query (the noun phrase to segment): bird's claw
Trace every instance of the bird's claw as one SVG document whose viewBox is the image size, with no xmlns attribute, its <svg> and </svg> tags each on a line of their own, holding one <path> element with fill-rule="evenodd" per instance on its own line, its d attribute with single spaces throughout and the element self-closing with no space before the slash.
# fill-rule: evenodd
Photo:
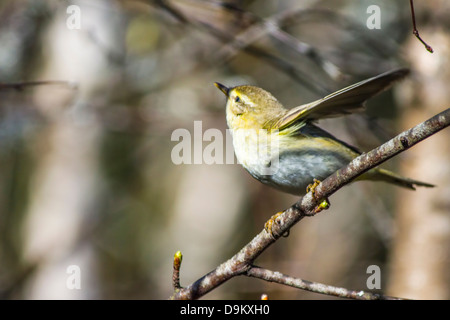
<svg viewBox="0 0 450 320">
<path fill-rule="evenodd" d="M 328 199 L 327 198 L 318 200 L 315 195 L 315 190 L 317 186 L 322 182 L 314 178 L 313 181 L 313 183 L 308 185 L 306 189 L 307 194 L 308 193 L 311 192 L 313 197 L 316 201 L 318 203 L 315 209 L 314 210 L 314 214 L 316 214 L 320 212 L 329 208 L 330 207 L 330 203 Z"/>
<path fill-rule="evenodd" d="M 276 238 L 274 234 L 272 229 L 274 224 L 279 224 L 278 217 L 284 212 L 282 211 L 281 211 L 272 216 L 265 224 L 264 227 L 265 231 L 271 235 L 274 239 Z M 289 231 L 286 231 L 282 236 L 286 237 L 289 235 Z"/>
<path fill-rule="evenodd" d="M 306 191 L 307 193 L 311 192 L 314 197 L 315 193 L 315 188 L 322 182 L 314 178 L 313 181 L 313 183 L 308 185 L 306 189 Z"/>
</svg>

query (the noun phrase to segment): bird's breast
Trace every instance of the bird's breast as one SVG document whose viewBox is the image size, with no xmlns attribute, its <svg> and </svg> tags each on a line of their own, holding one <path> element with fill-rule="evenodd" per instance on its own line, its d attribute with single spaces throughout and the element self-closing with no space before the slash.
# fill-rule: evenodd
<svg viewBox="0 0 450 320">
<path fill-rule="evenodd" d="M 279 153 L 279 136 L 265 129 L 235 129 L 231 130 L 233 139 L 234 148 L 237 160 L 254 176 L 268 174 L 274 158 L 277 158 Z"/>
</svg>

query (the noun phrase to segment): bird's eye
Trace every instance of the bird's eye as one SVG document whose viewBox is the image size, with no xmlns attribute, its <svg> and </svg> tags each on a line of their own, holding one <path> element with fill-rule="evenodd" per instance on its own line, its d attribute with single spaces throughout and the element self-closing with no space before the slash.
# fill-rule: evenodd
<svg viewBox="0 0 450 320">
<path fill-rule="evenodd" d="M 239 96 L 237 96 L 236 95 L 235 100 L 236 103 L 240 102 L 240 100 Z"/>
</svg>

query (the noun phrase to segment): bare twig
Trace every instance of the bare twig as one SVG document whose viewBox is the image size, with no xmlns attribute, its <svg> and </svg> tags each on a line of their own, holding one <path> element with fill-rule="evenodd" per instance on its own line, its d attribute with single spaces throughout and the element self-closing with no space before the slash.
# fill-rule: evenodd
<svg viewBox="0 0 450 320">
<path fill-rule="evenodd" d="M 420 36 L 416 26 L 415 15 L 414 9 L 413 0 L 410 0 L 410 4 L 411 12 L 413 27 L 413 33 L 419 41 L 421 41 L 424 46 L 425 46 L 426 50 L 432 53 L 434 52 L 433 48 L 426 43 Z"/>
<path fill-rule="evenodd" d="M 77 84 L 68 81 L 56 80 L 46 80 L 48 81 L 42 80 L 44 81 L 28 81 L 24 82 L 8 83 L 1 83 L 0 81 L 0 90 L 9 89 L 17 90 L 21 90 L 27 87 L 37 86 L 44 85 L 62 85 L 71 87 L 75 87 L 76 85 Z"/>
<path fill-rule="evenodd" d="M 404 132 L 377 148 L 356 158 L 346 166 L 330 176 L 317 186 L 314 191 L 314 197 L 311 191 L 276 218 L 272 228 L 272 235 L 264 230 L 257 235 L 233 257 L 220 265 L 215 269 L 188 286 L 175 291 L 171 299 L 194 299 L 199 298 L 228 280 L 236 276 L 251 273 L 253 261 L 265 250 L 296 223 L 305 217 L 314 215 L 318 212 L 316 199 L 325 199 L 350 182 L 365 172 L 404 151 L 421 141 L 450 125 L 450 109 L 446 109 L 428 120 Z"/>
<path fill-rule="evenodd" d="M 342 74 L 338 67 L 328 60 L 323 57 L 318 50 L 311 45 L 301 41 L 280 28 L 280 24 L 291 17 L 305 11 L 305 9 L 296 9 L 286 11 L 269 18 L 263 19 L 249 12 L 244 12 L 255 22 L 234 36 L 218 53 L 217 58 L 220 61 L 225 61 L 230 59 L 240 51 L 250 46 L 259 39 L 268 34 L 275 38 L 281 43 L 292 49 L 296 52 L 307 57 L 323 69 L 332 79 L 337 80 L 342 79 Z M 227 10 L 239 10 L 232 7 L 223 7 Z"/>
<path fill-rule="evenodd" d="M 173 287 L 175 291 L 181 288 L 179 275 L 181 266 L 182 259 L 182 255 L 180 251 L 177 251 L 174 256 L 173 267 L 173 275 L 172 279 Z"/>
<path fill-rule="evenodd" d="M 247 276 L 285 285 L 304 290 L 321 294 L 345 298 L 360 300 L 396 300 L 399 298 L 358 290 L 350 290 L 345 288 L 333 286 L 292 277 L 281 273 L 255 266 L 252 266 L 246 273 Z"/>
<path fill-rule="evenodd" d="M 186 14 L 180 9 L 175 7 L 168 0 L 152 0 L 151 4 L 168 12 L 181 23 L 191 25 L 199 29 L 207 32 L 226 45 L 218 53 L 214 54 L 212 63 L 216 66 L 229 60 L 240 50 L 265 61 L 271 65 L 281 70 L 306 87 L 320 95 L 326 94 L 330 92 L 330 88 L 325 88 L 322 83 L 316 81 L 290 61 L 288 61 L 270 52 L 266 49 L 257 46 L 253 43 L 264 35 L 269 34 L 282 43 L 294 49 L 296 53 L 307 57 L 320 66 L 332 78 L 337 78 L 341 75 L 337 67 L 321 56 L 315 48 L 288 35 L 277 27 L 288 14 L 282 15 L 271 20 L 266 21 L 252 13 L 225 3 L 220 4 L 217 10 L 221 10 L 224 14 L 235 15 L 242 19 L 238 25 L 238 30 L 223 30 L 212 21 L 207 23 Z M 202 3 L 202 5 L 215 7 L 218 3 Z"/>
</svg>

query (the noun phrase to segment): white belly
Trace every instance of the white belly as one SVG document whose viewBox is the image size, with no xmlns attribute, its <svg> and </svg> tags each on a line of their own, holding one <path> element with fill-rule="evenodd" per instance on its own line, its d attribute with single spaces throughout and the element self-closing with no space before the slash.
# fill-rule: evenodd
<svg viewBox="0 0 450 320">
<path fill-rule="evenodd" d="M 279 148 L 277 136 L 274 136 L 278 133 L 270 133 L 264 129 L 255 130 L 240 129 L 232 131 L 234 150 L 239 163 L 251 174 L 255 177 L 274 174 L 278 170 Z"/>
</svg>

